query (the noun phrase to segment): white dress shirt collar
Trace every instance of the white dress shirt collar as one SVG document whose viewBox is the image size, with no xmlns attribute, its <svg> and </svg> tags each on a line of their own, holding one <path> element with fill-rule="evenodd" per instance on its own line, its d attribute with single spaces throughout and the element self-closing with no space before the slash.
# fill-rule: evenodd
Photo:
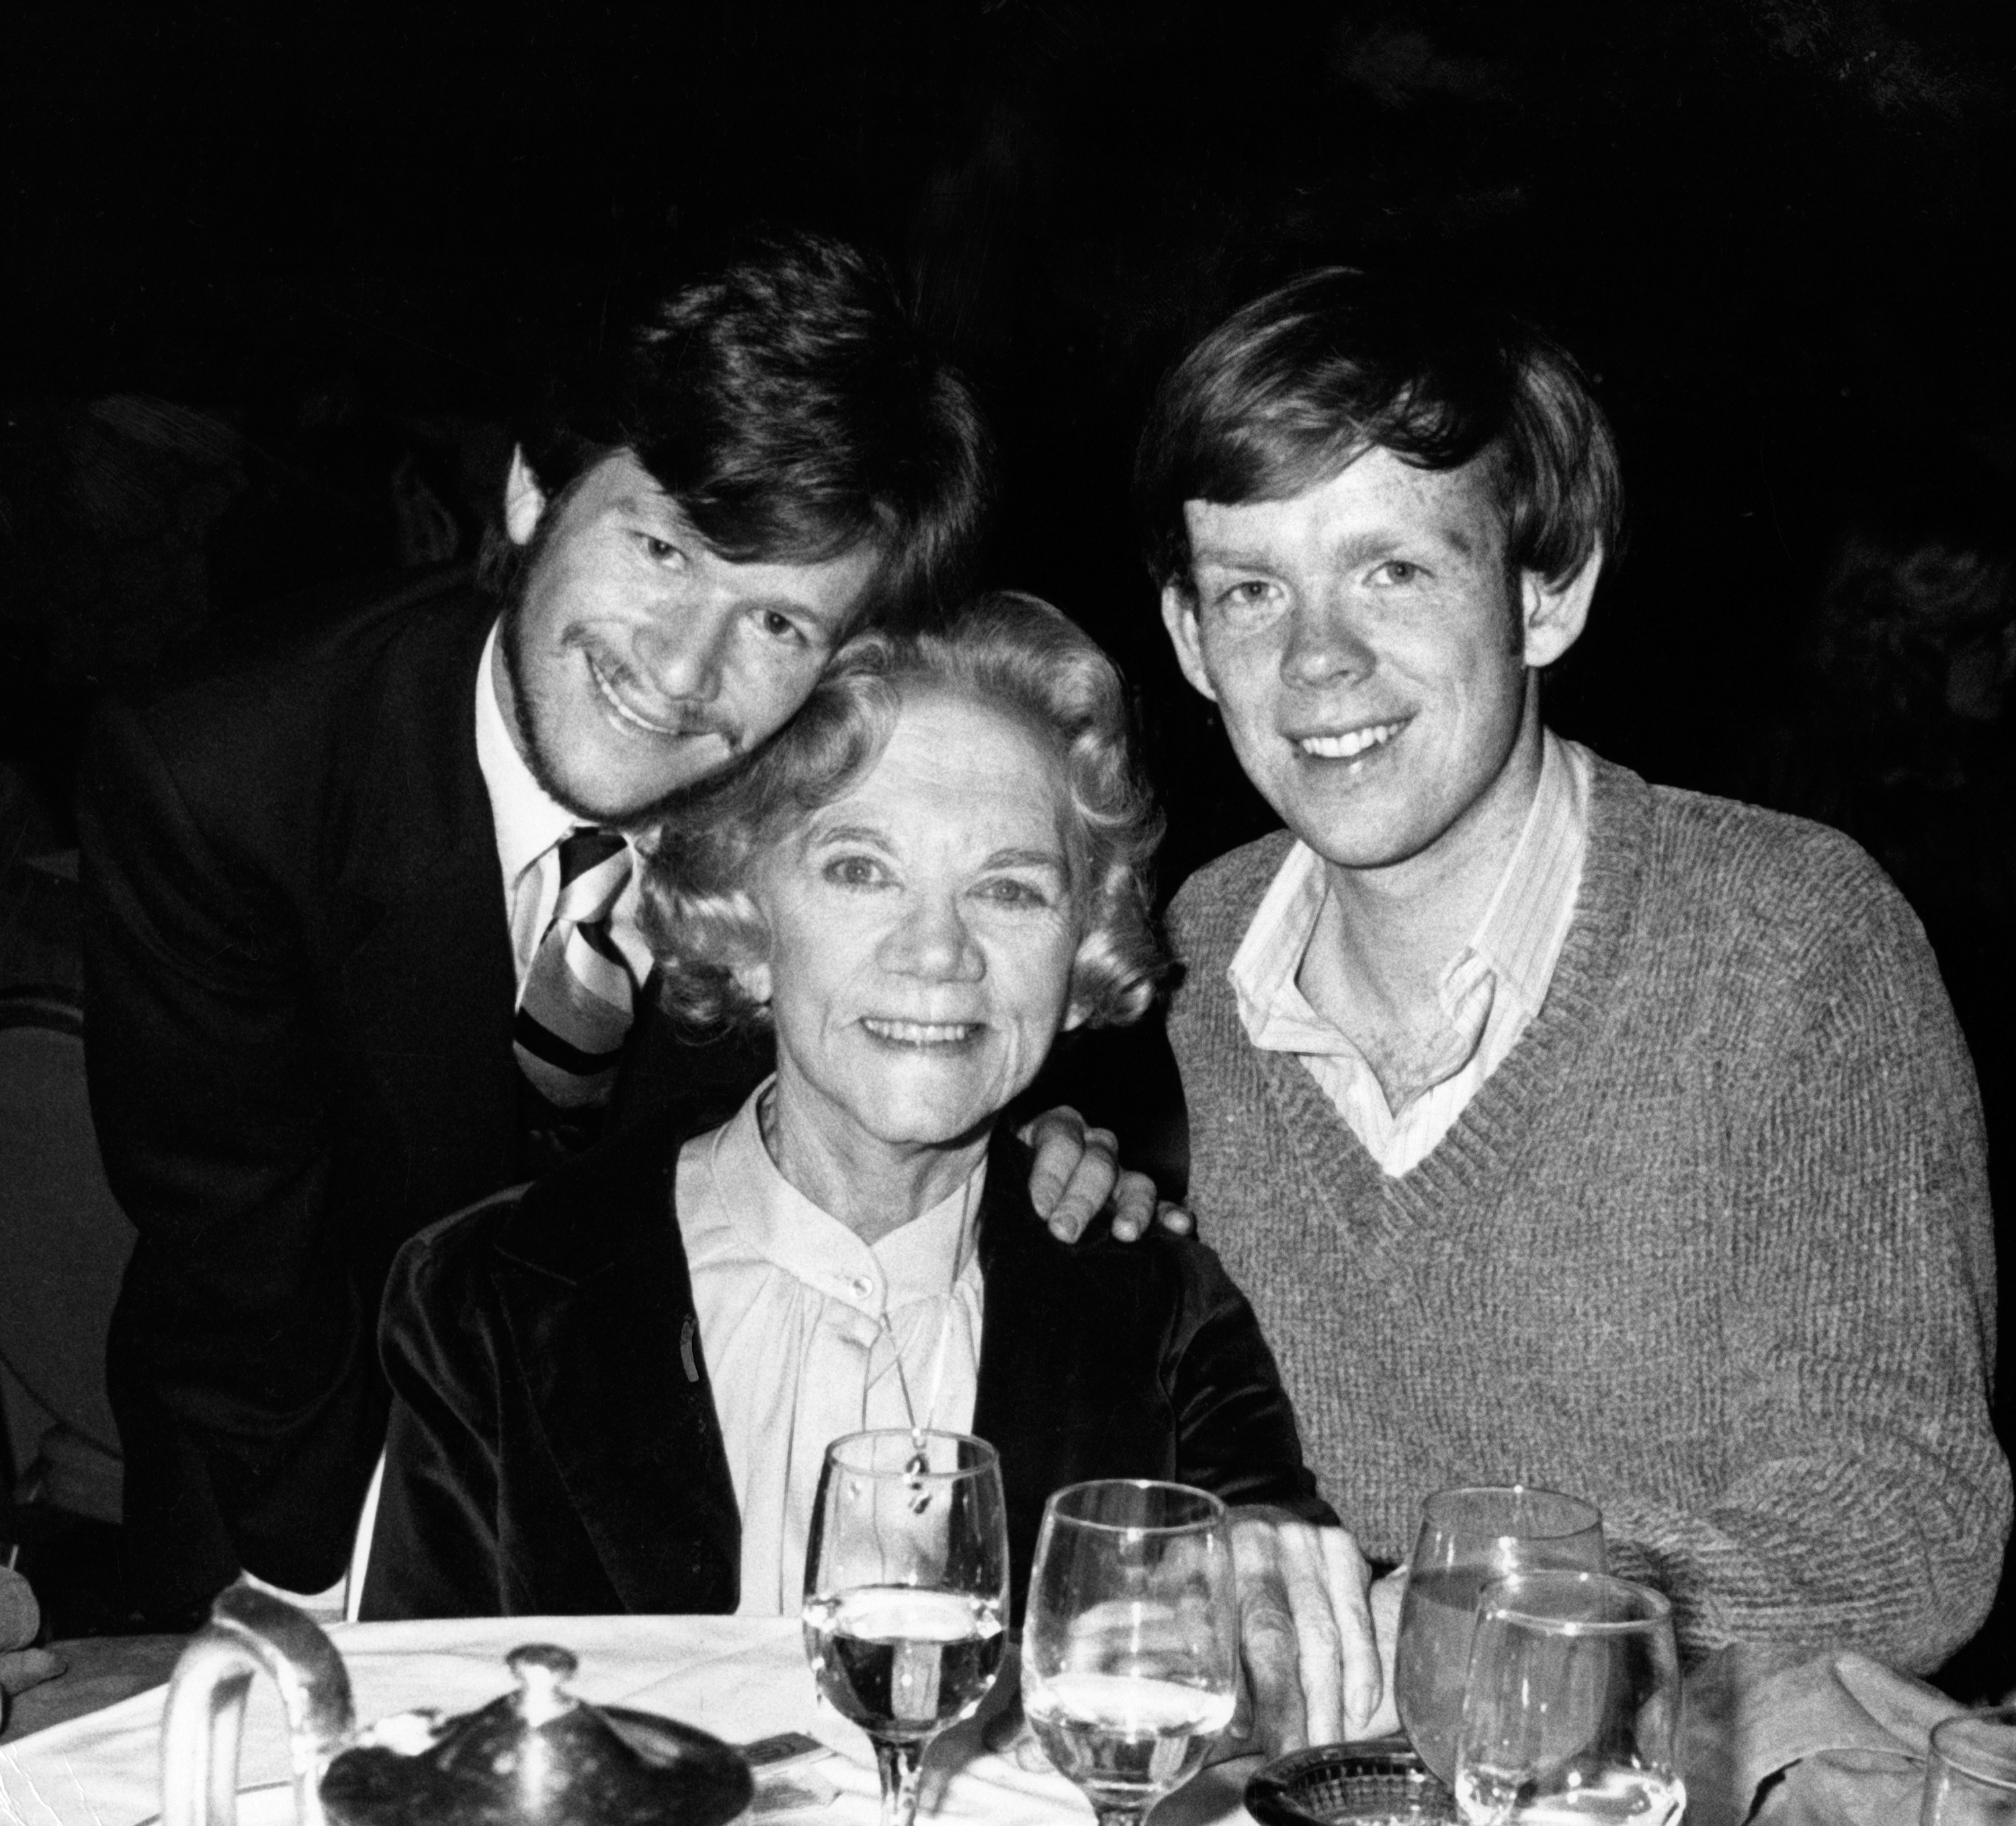
<svg viewBox="0 0 2016 1826">
<path fill-rule="evenodd" d="M 477 758 L 491 803 L 500 866 L 507 895 L 514 891 L 524 872 L 582 822 L 552 798 L 534 776 L 513 740 L 499 700 L 494 679 L 502 618 L 486 639 L 477 673 L 475 711 Z"/>
<path fill-rule="evenodd" d="M 1294 843 L 1280 866 L 1226 971 L 1247 1033 L 1258 1047 L 1299 1055 L 1344 1119 L 1389 1175 L 1404 1173 L 1433 1148 L 1539 1013 L 1571 922 L 1586 843 L 1592 764 L 1586 750 L 1544 732 L 1541 776 L 1517 844 L 1469 942 L 1442 969 L 1436 990 L 1449 1028 L 1430 1086 L 1396 1110 L 1391 1109 L 1370 1067 L 1348 1037 L 1310 1005 L 1296 981 L 1330 889 L 1323 860 L 1304 843 Z"/>
<path fill-rule="evenodd" d="M 477 675 L 474 709 L 477 759 L 489 799 L 516 972 L 521 992 L 531 956 L 548 927 L 557 902 L 560 878 L 556 845 L 584 821 L 555 801 L 538 782 L 517 748 L 498 699 L 493 675 L 501 634 L 501 617 L 486 639 Z M 641 860 L 632 843 L 633 870 L 610 914 L 610 933 L 638 985 L 646 982 L 653 967 L 650 950 L 639 927 Z"/>
</svg>

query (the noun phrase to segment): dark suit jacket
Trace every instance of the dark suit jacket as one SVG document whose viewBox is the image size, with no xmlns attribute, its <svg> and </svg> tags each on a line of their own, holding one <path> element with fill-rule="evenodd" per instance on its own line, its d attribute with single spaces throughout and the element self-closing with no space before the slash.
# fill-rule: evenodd
<svg viewBox="0 0 2016 1826">
<path fill-rule="evenodd" d="M 140 1236 L 113 1325 L 108 1369 L 125 1456 L 128 1568 L 136 1600 L 157 1611 L 203 1604 L 241 1565 L 293 1589 L 319 1590 L 341 1572 L 387 1404 L 373 1345 L 380 1289 L 398 1244 L 423 1225 L 522 1178 L 518 1076 L 509 1041 L 515 986 L 493 827 L 473 744 L 476 668 L 495 607 L 456 574 L 435 574 L 280 651 L 205 677 L 107 702 L 96 722 L 81 791 L 89 1074 L 94 1113 L 111 1183 Z M 639 1023 L 614 1120 L 639 1115 L 682 1061 L 657 1021 Z"/>
<path fill-rule="evenodd" d="M 400 1253 L 385 1303 L 380 1345 L 395 1396 L 388 1459 L 364 1602 L 364 1616 L 732 1612 L 738 1601 L 740 1527 L 672 1202 L 677 1131 L 626 1136 L 605 1144 L 521 1194 L 506 1194 L 423 1233 Z M 973 1430 L 1002 1453 L 1016 1608 L 1020 1611 L 1045 1500 L 1061 1485 L 1100 1475 L 1176 1478 L 1240 1502 L 1277 1503 L 1311 1520 L 1335 1521 L 1302 1464 L 1292 1416 L 1251 1309 L 1206 1248 L 1160 1232 L 1132 1245 L 1102 1234 L 1075 1248 L 1059 1244 L 1029 1210 L 1027 1159 L 1017 1144 L 998 1134 L 979 1218 L 985 1315 Z"/>
</svg>

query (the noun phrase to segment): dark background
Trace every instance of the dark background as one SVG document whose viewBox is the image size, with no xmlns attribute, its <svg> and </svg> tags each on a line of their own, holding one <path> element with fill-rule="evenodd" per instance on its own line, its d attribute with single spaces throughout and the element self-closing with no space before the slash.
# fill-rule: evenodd
<svg viewBox="0 0 2016 1826">
<path fill-rule="evenodd" d="M 875 246 L 915 278 L 931 320 L 980 383 L 1002 441 L 1006 491 L 988 578 L 1051 596 L 1107 643 L 1139 686 L 1150 758 L 1172 812 L 1165 882 L 1270 823 L 1170 661 L 1125 517 L 1125 481 L 1147 391 L 1184 344 L 1235 304 L 1301 265 L 1405 258 L 1502 290 L 1582 356 L 1622 438 L 1633 523 L 1585 639 L 1549 683 L 1555 725 L 1658 780 L 1761 798 L 1833 818 L 1875 849 L 1926 917 L 1975 1050 L 1997 1133 L 2008 1126 L 2010 1010 L 1999 952 L 2011 916 L 2010 495 L 2016 446 L 2005 248 L 2014 219 L 2008 128 L 2016 7 L 1904 0 L 1607 0 L 1602 4 L 1094 5 L 1092 0 L 963 0 L 810 7 L 507 0 L 402 7 L 182 4 L 145 17 L 77 1 L 14 8 L 0 32 L 6 274 L 0 308 L 0 762 L 9 769 L 9 845 L 61 843 L 81 719 L 105 679 L 235 628 L 285 621 L 274 600 L 324 582 L 471 553 L 499 490 L 514 400 L 559 350 L 592 341 L 645 276 L 694 239 L 758 217 L 831 228 Z M 1960 650 L 1978 689 L 1951 715 Z"/>
<path fill-rule="evenodd" d="M 1157 759 L 1175 805 L 1171 880 L 1256 820 L 1168 658 L 1125 517 L 1123 482 L 1146 392 L 1187 337 L 1298 265 L 1427 254 L 1502 287 L 1582 356 L 1621 431 L 1633 505 L 1633 540 L 1555 693 L 1557 722 L 1661 780 L 1728 790 L 1743 782 L 1792 636 L 1849 498 L 1958 465 L 2005 510 L 2012 449 L 2007 114 L 2016 8 L 1895 0 L 1636 0 L 1634 4 L 1092 5 L 1089 0 L 942 0 L 866 6 L 571 3 L 261 7 L 185 0 L 164 19 L 79 4 L 18 8 L 5 31 L 4 563 L 0 743 L 59 798 L 77 700 L 106 667 L 152 658 L 214 610 L 241 611 L 290 589 L 441 549 L 438 502 L 465 548 L 492 493 L 515 387 L 558 346 L 593 334 L 636 276 L 692 235 L 755 217 L 815 223 L 862 237 L 916 276 L 932 319 L 982 384 L 1005 448 L 1008 490 L 992 575 L 1051 596 L 1108 643 L 1143 688 Z"/>
</svg>

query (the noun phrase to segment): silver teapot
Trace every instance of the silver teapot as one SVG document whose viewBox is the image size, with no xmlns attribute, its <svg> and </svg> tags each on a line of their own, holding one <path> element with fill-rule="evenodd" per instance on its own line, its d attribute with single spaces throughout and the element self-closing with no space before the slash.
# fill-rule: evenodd
<svg viewBox="0 0 2016 1826">
<path fill-rule="evenodd" d="M 163 1826 L 235 1826 L 239 1756 L 247 1691 L 255 1673 L 268 1673 L 278 1684 L 289 1732 L 297 1826 L 725 1826 L 748 1806 L 753 1785 L 747 1763 L 724 1742 L 653 1714 L 585 1703 L 564 1691 L 577 1664 L 569 1651 L 545 1644 L 521 1646 L 505 1658 L 520 1687 L 476 1711 L 444 1720 L 429 1710 L 399 1714 L 358 1731 L 347 1669 L 330 1639 L 300 1609 L 243 1582 L 218 1597 L 210 1623 L 190 1641 L 172 1675 L 162 1728 Z"/>
</svg>

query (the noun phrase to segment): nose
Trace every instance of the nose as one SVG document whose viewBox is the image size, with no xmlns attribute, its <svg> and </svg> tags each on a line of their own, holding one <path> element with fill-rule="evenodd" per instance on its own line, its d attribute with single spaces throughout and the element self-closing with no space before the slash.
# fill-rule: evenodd
<svg viewBox="0 0 2016 1826">
<path fill-rule="evenodd" d="M 720 692 L 734 625 L 733 617 L 717 607 L 688 598 L 670 600 L 635 638 L 632 646 L 639 668 L 652 686 L 668 700 L 711 702 Z"/>
<path fill-rule="evenodd" d="M 884 963 L 891 971 L 934 982 L 968 982 L 979 980 L 985 974 L 985 961 L 956 900 L 950 896 L 919 896 L 905 906 L 884 944 Z"/>
<path fill-rule="evenodd" d="M 1291 615 L 1280 668 L 1283 680 L 1293 685 L 1317 686 L 1368 676 L 1374 664 L 1374 655 L 1356 625 L 1355 614 L 1347 599 L 1334 597 L 1322 600 L 1297 603 Z"/>
</svg>

